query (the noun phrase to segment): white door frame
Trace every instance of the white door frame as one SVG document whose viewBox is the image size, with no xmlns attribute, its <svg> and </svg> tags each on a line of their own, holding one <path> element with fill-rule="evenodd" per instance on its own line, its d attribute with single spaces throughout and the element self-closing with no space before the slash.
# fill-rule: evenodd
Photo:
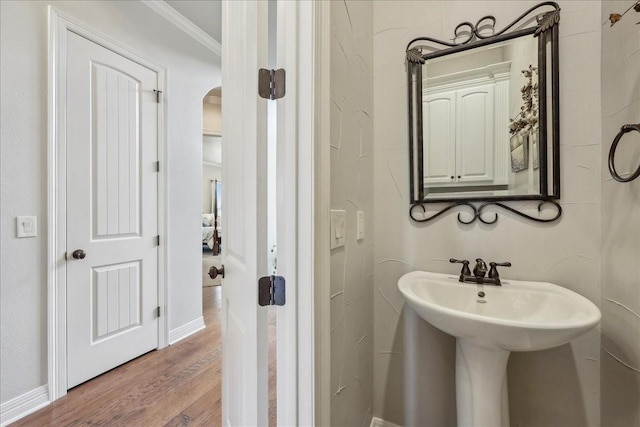
<svg viewBox="0 0 640 427">
<path fill-rule="evenodd" d="M 286 41 L 285 54 L 281 56 L 282 46 L 278 47 L 278 61 L 276 68 L 285 67 L 287 75 L 287 93 L 284 99 L 288 101 L 283 118 L 278 110 L 278 122 L 285 124 L 286 136 L 296 157 L 295 164 L 282 172 L 278 166 L 278 174 L 285 173 L 285 178 L 297 184 L 292 190 L 296 196 L 297 206 L 287 208 L 289 224 L 295 224 L 295 242 L 288 242 L 297 248 L 296 253 L 281 254 L 279 240 L 279 266 L 287 262 L 293 265 L 294 278 L 286 280 L 295 286 L 294 292 L 287 291 L 288 304 L 294 304 L 294 309 L 284 313 L 286 323 L 282 329 L 278 316 L 278 341 L 284 332 L 296 340 L 288 339 L 283 348 L 278 342 L 278 401 L 295 399 L 297 404 L 278 409 L 278 425 L 330 425 L 330 335 L 329 312 L 330 292 L 329 269 L 329 244 L 330 148 L 329 115 L 330 109 L 329 84 L 330 2 L 301 1 L 297 2 L 280 1 L 278 5 L 278 33 L 283 32 Z M 281 381 L 281 369 L 291 370 L 292 365 L 297 365 L 296 375 Z M 290 365 L 281 365 L 281 358 Z"/>
<path fill-rule="evenodd" d="M 308 424 L 320 426 L 330 425 L 330 403 L 332 391 L 330 387 L 331 370 L 330 299 L 330 154 L 330 103 L 330 48 L 331 44 L 330 11 L 331 2 L 319 1 L 314 3 L 310 12 L 300 13 L 307 22 L 301 22 L 303 28 L 308 28 L 313 35 L 309 51 L 313 52 L 312 62 L 313 80 L 312 92 L 308 95 L 312 102 L 313 114 L 311 159 L 306 166 L 312 173 L 312 185 L 309 192 L 310 200 L 301 195 L 300 199 L 308 205 L 306 209 L 302 207 L 301 212 L 313 212 L 313 222 L 305 225 L 312 237 L 311 259 L 306 261 L 312 268 L 311 282 L 313 286 L 307 299 L 311 299 L 314 303 L 309 311 L 313 313 L 310 321 L 311 342 L 305 345 L 311 348 L 305 351 L 301 348 L 300 355 L 314 361 L 311 372 L 306 376 L 313 375 L 314 383 L 311 389 L 314 394 L 301 402 L 314 409 Z M 301 319 L 300 327 L 304 331 L 304 319 Z M 310 13 L 313 18 L 306 18 Z"/>
<path fill-rule="evenodd" d="M 305 272 L 303 266 L 304 256 L 307 252 L 300 244 L 300 237 L 305 234 L 306 229 L 302 223 L 304 219 L 299 209 L 301 188 L 308 182 L 303 175 L 306 171 L 298 166 L 304 155 L 299 150 L 308 151 L 307 144 L 300 144 L 300 135 L 306 131 L 302 122 L 306 115 L 304 111 L 298 111 L 298 106 L 304 99 L 297 96 L 305 90 L 305 79 L 297 60 L 302 60 L 298 46 L 302 47 L 302 42 L 297 11 L 301 9 L 301 3 L 296 2 L 278 1 L 277 6 L 276 68 L 285 68 L 287 84 L 285 97 L 276 101 L 277 137 L 276 182 L 278 273 L 286 279 L 286 304 L 275 308 L 277 314 L 276 321 L 277 402 L 296 402 L 305 389 L 299 386 L 305 366 L 303 357 L 298 357 L 297 347 L 302 341 L 304 334 L 297 334 L 299 323 L 303 321 L 303 312 L 302 307 L 305 301 L 302 297 L 302 278 Z M 278 425 L 305 425 L 298 419 L 300 410 L 297 405 L 278 405 L 277 418 Z M 292 370 L 290 366 L 297 366 L 296 371 Z M 292 228 L 290 224 L 298 224 Z"/>
<path fill-rule="evenodd" d="M 277 68 L 285 68 L 287 85 L 285 98 L 278 101 L 278 129 L 284 136 L 278 134 L 278 202 L 283 203 L 284 209 L 278 209 L 278 223 L 287 225 L 288 234 L 278 233 L 278 273 L 284 275 L 287 282 L 286 305 L 278 308 L 277 358 L 278 370 L 277 390 L 278 400 L 287 404 L 278 406 L 277 425 L 329 425 L 330 384 L 329 307 L 329 135 L 329 59 L 326 54 L 330 45 L 329 2 L 299 1 L 298 2 L 278 1 L 278 38 L 285 42 L 278 46 Z"/>
<path fill-rule="evenodd" d="M 51 402 L 67 394 L 66 285 L 66 197 L 67 180 L 66 173 L 66 40 L 67 30 L 75 33 L 126 58 L 152 70 L 158 74 L 158 87 L 166 95 L 166 68 L 99 32 L 63 14 L 49 5 L 48 88 L 48 111 L 47 188 L 48 192 L 47 211 L 48 215 L 47 226 L 48 241 L 47 246 L 47 322 L 48 344 L 47 348 L 48 364 L 48 398 Z M 158 113 L 158 153 L 161 164 L 158 186 L 158 229 L 163 242 L 167 242 L 167 230 L 166 213 L 167 209 L 166 182 L 167 159 L 165 138 L 166 132 L 166 103 L 162 101 Z M 165 347 L 168 341 L 167 290 L 167 244 L 161 244 L 158 260 L 158 304 L 161 308 L 162 315 L 159 323 L 159 348 Z"/>
</svg>

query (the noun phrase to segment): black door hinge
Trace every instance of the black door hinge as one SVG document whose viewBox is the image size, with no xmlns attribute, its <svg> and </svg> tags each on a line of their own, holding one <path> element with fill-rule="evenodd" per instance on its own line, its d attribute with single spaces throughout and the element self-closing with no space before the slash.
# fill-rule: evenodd
<svg viewBox="0 0 640 427">
<path fill-rule="evenodd" d="M 259 69 L 258 90 L 260 97 L 267 99 L 274 100 L 279 99 L 285 96 L 286 88 L 286 74 L 284 69 L 279 69 L 275 70 L 271 69 Z"/>
<path fill-rule="evenodd" d="M 156 172 L 160 172 L 160 161 L 156 161 L 155 164 L 155 170 Z"/>
<path fill-rule="evenodd" d="M 155 242 L 156 246 L 160 246 L 160 237 L 158 234 L 155 238 Z"/>
<path fill-rule="evenodd" d="M 163 92 L 159 90 L 155 90 L 154 88 L 153 92 L 156 94 L 156 102 L 159 103 L 160 103 L 160 97 Z"/>
<path fill-rule="evenodd" d="M 155 311 L 156 316 L 158 319 L 161 315 L 161 308 L 162 307 L 158 306 Z"/>
<path fill-rule="evenodd" d="M 260 277 L 258 285 L 258 304 L 261 306 L 277 305 L 281 306 L 285 304 L 285 278 L 280 276 L 273 276 Z"/>
</svg>

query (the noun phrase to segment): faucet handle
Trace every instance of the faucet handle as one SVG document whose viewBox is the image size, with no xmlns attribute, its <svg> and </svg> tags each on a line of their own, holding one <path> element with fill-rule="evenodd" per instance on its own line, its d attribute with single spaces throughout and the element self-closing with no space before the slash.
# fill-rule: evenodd
<svg viewBox="0 0 640 427">
<path fill-rule="evenodd" d="M 461 271 L 461 279 L 462 279 L 464 275 L 468 275 L 467 276 L 471 275 L 471 272 L 469 268 L 469 261 L 467 260 L 459 260 L 451 258 L 450 258 L 449 262 L 452 263 L 459 263 L 463 264 Z M 463 280 L 459 280 L 462 281 L 464 281 Z"/>
<path fill-rule="evenodd" d="M 511 267 L 511 263 L 509 262 L 498 263 L 494 262 L 490 262 L 490 270 L 487 277 L 497 279 L 499 278 L 499 274 L 496 267 L 498 266 L 507 267 Z"/>
<path fill-rule="evenodd" d="M 504 262 L 500 263 L 494 262 L 490 262 L 490 266 L 498 266 L 511 267 L 512 264 L 509 262 Z"/>
</svg>

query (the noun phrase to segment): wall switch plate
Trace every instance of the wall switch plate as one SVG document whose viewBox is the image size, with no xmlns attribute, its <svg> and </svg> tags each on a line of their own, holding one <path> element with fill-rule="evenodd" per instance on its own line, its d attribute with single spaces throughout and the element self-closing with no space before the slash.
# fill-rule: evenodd
<svg viewBox="0 0 640 427">
<path fill-rule="evenodd" d="M 364 230 L 364 212 L 362 211 L 357 211 L 357 240 L 363 240 L 365 235 Z"/>
<path fill-rule="evenodd" d="M 330 210 L 330 231 L 331 235 L 330 240 L 331 240 L 330 249 L 333 249 L 344 246 L 345 242 L 346 228 L 346 210 Z"/>
<path fill-rule="evenodd" d="M 16 218 L 17 234 L 17 238 L 32 237 L 37 236 L 37 216 L 19 216 Z"/>
</svg>

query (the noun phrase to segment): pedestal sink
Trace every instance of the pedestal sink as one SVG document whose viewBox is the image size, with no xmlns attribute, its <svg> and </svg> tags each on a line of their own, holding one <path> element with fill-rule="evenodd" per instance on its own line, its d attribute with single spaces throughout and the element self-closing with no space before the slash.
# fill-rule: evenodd
<svg viewBox="0 0 640 427">
<path fill-rule="evenodd" d="M 527 351 L 540 350 L 562 345 L 597 325 L 601 317 L 599 309 L 586 298 L 565 288 L 549 283 L 512 280 L 502 280 L 502 286 L 492 286 L 458 282 L 458 276 L 417 271 L 403 275 L 398 282 L 398 287 L 408 304 L 424 319 L 437 328 L 457 338 L 456 359 L 456 388 L 458 427 L 509 427 L 506 371 L 507 361 L 511 351 Z M 484 292 L 484 297 L 479 296 L 480 291 Z"/>
</svg>

